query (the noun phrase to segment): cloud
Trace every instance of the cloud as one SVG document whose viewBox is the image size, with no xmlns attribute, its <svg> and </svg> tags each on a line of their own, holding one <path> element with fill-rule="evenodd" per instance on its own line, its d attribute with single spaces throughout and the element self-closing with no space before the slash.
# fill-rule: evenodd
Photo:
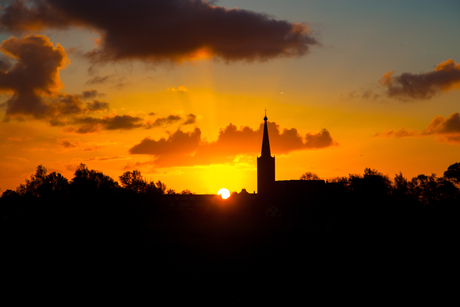
<svg viewBox="0 0 460 307">
<path fill-rule="evenodd" d="M 93 157 L 86 159 L 82 160 L 85 162 L 96 161 L 108 161 L 121 160 L 125 160 L 130 158 L 123 156 L 115 156 L 109 157 L 105 156 L 103 157 Z"/>
<path fill-rule="evenodd" d="M 411 137 L 420 135 L 420 133 L 416 131 L 412 130 L 407 130 L 404 128 L 402 128 L 398 130 L 386 130 L 382 132 L 376 134 L 373 136 L 380 137 L 394 137 L 396 138 Z"/>
<path fill-rule="evenodd" d="M 180 86 L 171 88 L 168 88 L 167 91 L 178 92 L 187 92 L 189 91 L 185 86 L 181 85 Z"/>
<path fill-rule="evenodd" d="M 447 119 L 442 116 L 436 116 L 431 122 L 428 127 L 424 130 L 424 134 L 460 134 L 460 113 L 452 113 Z"/>
<path fill-rule="evenodd" d="M 198 147 L 201 141 L 201 131 L 199 128 L 195 128 L 193 132 L 185 132 L 178 130 L 169 136 L 167 139 L 163 138 L 157 141 L 149 138 L 145 138 L 138 144 L 132 147 L 129 151 L 132 154 L 147 154 L 159 156 L 164 155 L 183 153 L 193 153 Z"/>
<path fill-rule="evenodd" d="M 131 130 L 137 128 L 142 127 L 142 118 L 138 117 L 134 117 L 129 115 L 104 116 L 102 118 L 86 117 L 75 118 L 72 123 L 78 126 L 76 127 L 69 127 L 64 130 L 67 132 L 72 132 L 80 134 L 93 133 L 98 132 L 101 130 Z"/>
<path fill-rule="evenodd" d="M 442 116 L 435 116 L 426 129 L 420 132 L 413 130 L 406 130 L 404 127 L 399 130 L 386 130 L 382 132 L 376 134 L 373 136 L 382 137 L 393 137 L 397 138 L 408 137 L 420 137 L 434 135 L 441 142 L 445 142 L 455 144 L 460 144 L 460 113 L 454 113 L 446 118 Z"/>
<path fill-rule="evenodd" d="M 99 111 L 107 111 L 109 108 L 109 103 L 105 102 L 97 101 L 99 100 L 95 100 L 91 103 L 86 103 L 86 108 L 90 111 L 94 112 Z"/>
<path fill-rule="evenodd" d="M 59 75 L 59 70 L 64 68 L 69 62 L 63 47 L 57 44 L 55 48 L 46 36 L 32 35 L 17 39 L 13 37 L 2 42 L 0 46 L 0 51 L 17 62 L 8 70 L 0 70 L 0 91 L 12 93 L 12 97 L 5 103 L 7 117 L 18 115 L 30 115 L 36 118 L 42 118 L 46 116 L 54 115 L 57 110 L 42 99 L 42 95 L 50 97 L 56 94 L 62 86 Z"/>
<path fill-rule="evenodd" d="M 158 61 L 167 60 L 177 62 L 202 58 L 217 57 L 227 61 L 246 60 L 267 60 L 280 57 L 302 56 L 309 52 L 310 46 L 318 44 L 305 24 L 295 23 L 275 19 L 265 14 L 235 8 L 229 10 L 223 7 L 218 7 L 200 0 L 162 0 L 150 1 L 136 0 L 112 1 L 94 0 L 90 1 L 74 0 L 63 1 L 59 0 L 31 0 L 25 6 L 21 0 L 15 0 L 5 6 L 0 17 L 0 26 L 3 31 L 21 32 L 48 29 L 66 29 L 72 27 L 84 27 L 100 31 L 101 35 L 97 48 L 86 55 L 96 62 L 101 62 L 136 59 L 148 61 Z"/>
<path fill-rule="evenodd" d="M 85 100 L 89 99 L 93 99 L 97 97 L 104 96 L 104 94 L 100 93 L 96 90 L 85 90 L 78 96 L 82 99 Z"/>
<path fill-rule="evenodd" d="M 149 137 L 145 138 L 138 144 L 134 146 L 129 150 L 130 154 L 146 154 L 154 156 L 155 164 L 160 167 L 192 165 L 206 165 L 220 163 L 227 163 L 232 162 L 235 157 L 239 155 L 255 155 L 260 152 L 263 129 L 262 123 L 256 131 L 248 126 L 237 128 L 234 124 L 229 124 L 228 126 L 220 130 L 219 135 L 217 140 L 213 142 L 207 142 L 201 138 L 201 130 L 196 127 L 192 132 L 184 132 L 179 129 L 168 137 L 155 140 Z M 316 134 L 309 133 L 304 137 L 300 136 L 295 128 L 289 129 L 284 129 L 281 133 L 278 125 L 275 123 L 269 123 L 268 127 L 272 152 L 275 154 L 286 154 L 295 150 L 317 149 L 335 146 L 338 144 L 331 137 L 329 132 L 325 129 Z"/>
<path fill-rule="evenodd" d="M 174 124 L 183 119 L 180 115 L 168 115 L 170 116 L 159 118 L 158 118 L 154 121 L 147 121 L 144 125 L 145 128 L 148 129 L 162 127 L 166 127 Z M 197 116 L 193 114 L 188 114 L 183 124 L 184 125 L 186 125 L 195 124 Z M 148 114 L 149 116 L 153 116 L 156 114 L 152 112 Z"/>
<path fill-rule="evenodd" d="M 386 72 L 380 81 L 381 86 L 386 87 L 386 94 L 390 97 L 403 100 L 416 99 L 429 99 L 438 93 L 445 92 L 455 89 L 460 89 L 460 64 L 456 64 L 452 59 L 448 59 L 448 60 L 438 64 L 434 70 L 429 72 L 419 74 L 405 73 L 398 76 L 394 76 L 394 71 Z"/>
<path fill-rule="evenodd" d="M 150 121 L 145 124 L 145 128 L 148 129 L 158 127 L 163 127 L 168 126 L 182 119 L 179 115 L 169 115 L 168 117 L 160 118 L 158 118 L 153 122 Z"/>
<path fill-rule="evenodd" d="M 58 139 L 58 144 L 63 147 L 67 149 L 70 149 L 75 148 L 79 146 L 79 142 L 78 141 L 76 142 L 72 140 L 68 139 Z"/>
<path fill-rule="evenodd" d="M 189 114 L 190 115 L 187 115 L 186 121 L 182 124 L 184 125 L 188 125 L 197 123 L 196 122 L 196 120 L 197 116 L 193 114 Z"/>
<path fill-rule="evenodd" d="M 54 45 L 46 36 L 32 35 L 19 38 L 11 38 L 2 42 L 0 46 L 0 51 L 5 55 L 16 61 L 14 65 L 4 69 L 0 70 L 0 91 L 10 93 L 11 97 L 4 104 L 6 112 L 6 121 L 13 117 L 20 118 L 24 116 L 47 120 L 54 126 L 66 124 L 62 117 L 89 113 L 108 109 L 108 103 L 96 101 L 86 103 L 86 109 L 81 98 L 87 99 L 99 95 L 96 90 L 86 91 L 79 95 L 60 93 L 60 90 L 63 86 L 59 74 L 59 70 L 64 68 L 71 62 L 67 58 L 64 48 L 58 44 Z"/>
<path fill-rule="evenodd" d="M 12 66 L 0 65 L 0 92 L 10 93 L 11 97 L 2 106 L 6 109 L 5 123 L 14 118 L 21 120 L 28 117 L 47 121 L 51 126 L 68 126 L 63 131 L 77 133 L 91 133 L 103 130 L 129 130 L 143 126 L 143 118 L 126 115 L 105 116 L 101 118 L 89 117 L 91 113 L 100 112 L 109 110 L 109 103 L 97 100 L 86 102 L 82 101 L 103 95 L 94 90 L 89 90 L 77 95 L 61 93 L 62 84 L 59 75 L 59 70 L 65 67 L 69 62 L 64 49 L 58 43 L 55 47 L 46 36 L 32 35 L 19 38 L 11 38 L 2 42 L 0 49 L 2 53 L 17 62 Z"/>
<path fill-rule="evenodd" d="M 87 85 L 94 85 L 103 84 L 110 80 L 110 79 L 114 77 L 111 75 L 107 76 L 103 76 L 105 77 L 97 76 L 96 76 L 92 78 L 85 83 Z"/>
</svg>

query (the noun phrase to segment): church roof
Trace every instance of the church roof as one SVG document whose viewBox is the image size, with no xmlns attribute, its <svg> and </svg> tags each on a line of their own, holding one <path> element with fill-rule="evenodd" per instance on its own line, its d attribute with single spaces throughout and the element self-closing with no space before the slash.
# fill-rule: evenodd
<svg viewBox="0 0 460 307">
<path fill-rule="evenodd" d="M 266 115 L 265 114 L 264 121 L 265 121 L 264 126 L 263 139 L 262 144 L 261 157 L 271 157 L 271 154 L 269 140 L 268 132 L 267 121 L 268 119 Z"/>
</svg>

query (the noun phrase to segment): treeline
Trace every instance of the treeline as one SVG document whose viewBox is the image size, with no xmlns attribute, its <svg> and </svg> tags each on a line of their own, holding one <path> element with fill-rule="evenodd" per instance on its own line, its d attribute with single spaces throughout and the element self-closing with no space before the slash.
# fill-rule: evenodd
<svg viewBox="0 0 460 307">
<path fill-rule="evenodd" d="M 151 199 L 159 195 L 166 194 L 177 194 L 173 189 L 167 189 L 166 185 L 160 181 L 150 181 L 143 177 L 140 171 L 136 170 L 124 172 L 119 178 L 119 182 L 101 172 L 89 169 L 85 164 L 81 164 L 76 168 L 73 179 L 69 180 L 59 173 L 54 172 L 48 173 L 47 169 L 42 165 L 38 166 L 35 173 L 15 190 L 6 190 L 0 199 L 2 213 L 11 206 L 23 203 L 33 203 L 35 207 L 40 204 L 65 206 L 62 202 L 73 202 L 81 201 L 85 204 L 97 202 L 101 205 L 105 204 L 110 205 L 122 202 L 128 202 L 139 201 L 147 198 Z M 184 190 L 178 194 L 193 194 L 188 190 Z"/>
<path fill-rule="evenodd" d="M 38 166 L 35 173 L 15 190 L 5 190 L 0 199 L 0 225 L 3 232 L 12 240 L 18 241 L 30 238 L 29 243 L 41 241 L 33 236 L 55 238 L 61 236 L 72 236 L 79 239 L 84 238 L 92 242 L 98 241 L 93 236 L 111 233 L 119 237 L 123 233 L 140 233 L 140 219 L 143 215 L 141 208 L 148 208 L 153 212 L 159 208 L 160 198 L 163 194 L 175 194 L 174 190 L 168 189 L 164 183 L 160 181 L 153 182 L 146 179 L 136 170 L 124 172 L 119 178 L 118 182 L 99 171 L 89 169 L 85 164 L 81 164 L 75 169 L 74 177 L 70 180 L 56 172 L 49 173 L 43 165 Z M 189 195 L 190 191 L 185 190 L 180 193 Z"/>
<path fill-rule="evenodd" d="M 347 177 L 337 177 L 326 180 L 329 183 L 333 183 L 343 186 L 354 199 L 359 201 L 360 199 L 367 202 L 384 203 L 404 203 L 408 206 L 434 207 L 434 206 L 451 204 L 454 205 L 460 205 L 460 163 L 455 163 L 448 167 L 442 177 L 438 177 L 434 174 L 428 175 L 421 174 L 411 179 L 405 178 L 402 173 L 396 174 L 393 180 L 388 176 L 374 169 L 366 168 L 363 175 L 351 174 Z M 299 178 L 302 180 L 321 180 L 317 174 L 310 172 L 306 172 Z"/>
</svg>

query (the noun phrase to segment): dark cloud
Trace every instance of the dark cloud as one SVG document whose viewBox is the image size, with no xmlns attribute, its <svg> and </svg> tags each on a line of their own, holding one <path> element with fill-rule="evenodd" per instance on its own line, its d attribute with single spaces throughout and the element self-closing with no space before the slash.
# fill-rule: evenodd
<svg viewBox="0 0 460 307">
<path fill-rule="evenodd" d="M 20 33 L 32 30 L 39 30 L 45 28 L 67 28 L 70 22 L 69 17 L 61 14 L 50 4 L 45 1 L 28 1 L 26 6 L 22 0 L 18 0 L 16 1 L 7 1 L 8 4 L 2 6 L 3 13 L 0 18 L 0 29 L 3 31 L 11 31 L 15 33 Z M 35 2 L 35 4 L 31 9 L 30 4 Z"/>
<path fill-rule="evenodd" d="M 237 155 L 255 155 L 260 152 L 263 129 L 263 124 L 256 130 L 246 126 L 238 128 L 234 125 L 230 124 L 220 131 L 217 141 L 211 142 L 207 142 L 201 138 L 201 130 L 197 127 L 191 132 L 184 132 L 180 129 L 166 137 L 159 140 L 154 140 L 150 138 L 145 138 L 138 144 L 132 147 L 129 152 L 132 154 L 146 154 L 154 156 L 155 161 L 155 165 L 162 167 L 192 165 L 207 165 L 215 163 L 225 163 L 232 162 Z M 274 154 L 286 154 L 293 151 L 299 150 L 324 148 L 337 145 L 326 129 L 316 134 L 308 133 L 304 138 L 300 136 L 295 128 L 289 129 L 284 129 L 281 133 L 278 125 L 270 122 L 268 127 L 269 131 L 271 148 Z"/>
<path fill-rule="evenodd" d="M 123 115 L 121 116 L 117 115 L 113 117 L 104 117 L 103 119 L 104 129 L 109 130 L 129 130 L 141 127 L 142 125 L 142 118 L 138 117 L 134 117 L 129 115 Z"/>
<path fill-rule="evenodd" d="M 99 100 L 95 100 L 91 103 L 86 103 L 86 107 L 88 110 L 93 112 L 98 111 L 107 111 L 109 108 L 109 103 L 105 102 L 97 101 Z"/>
<path fill-rule="evenodd" d="M 173 124 L 182 119 L 179 115 L 170 115 L 167 117 L 162 118 L 158 118 L 153 122 L 148 122 L 145 124 L 145 128 L 148 129 L 158 127 L 164 127 Z"/>
<path fill-rule="evenodd" d="M 97 97 L 104 96 L 104 94 L 100 93 L 96 90 L 86 90 L 82 92 L 83 93 L 79 95 L 81 99 L 85 100 L 89 99 L 93 99 Z"/>
<path fill-rule="evenodd" d="M 59 139 L 58 141 L 59 145 L 60 145 L 67 149 L 75 148 L 79 146 L 79 144 L 77 144 L 74 142 L 68 139 Z"/>
<path fill-rule="evenodd" d="M 87 85 L 94 85 L 101 84 L 105 83 L 114 76 L 108 76 L 100 77 L 102 76 L 97 76 L 92 78 L 85 83 Z"/>
<path fill-rule="evenodd" d="M 187 114 L 186 121 L 182 124 L 184 125 L 188 125 L 197 123 L 196 122 L 196 118 L 197 116 L 193 114 L 189 114 L 188 116 Z"/>
<path fill-rule="evenodd" d="M 431 99 L 434 95 L 444 91 L 446 92 L 455 88 L 460 89 L 460 64 L 456 64 L 452 59 L 448 59 L 448 60 L 438 64 L 434 70 L 429 72 L 419 74 L 405 73 L 398 76 L 394 76 L 394 71 L 386 73 L 384 75 L 380 82 L 386 89 L 386 94 L 390 97 L 404 100 L 413 99 Z"/>
<path fill-rule="evenodd" d="M 16 63 L 12 66 L 3 65 L 0 71 L 0 91 L 11 93 L 11 97 L 3 105 L 6 111 L 5 121 L 15 118 L 21 120 L 28 117 L 45 120 L 52 126 L 69 126 L 64 131 L 79 133 L 90 133 L 102 130 L 128 130 L 144 126 L 142 118 L 127 115 L 105 116 L 101 118 L 94 118 L 87 115 L 95 112 L 108 111 L 109 103 L 97 100 L 90 102 L 83 102 L 83 100 L 90 99 L 101 95 L 95 90 L 88 90 L 78 95 L 68 94 L 59 92 L 62 86 L 59 75 L 59 70 L 65 67 L 68 62 L 65 51 L 58 43 L 55 48 L 46 36 L 33 35 L 20 38 L 11 38 L 2 42 L 0 49 L 2 53 L 15 59 Z"/>
<path fill-rule="evenodd" d="M 20 32 L 47 29 L 66 29 L 70 27 L 85 27 L 101 31 L 101 38 L 98 48 L 86 54 L 96 62 L 116 61 L 126 59 L 138 59 L 150 61 L 167 60 L 177 61 L 215 56 L 228 61 L 239 60 L 266 60 L 279 57 L 301 56 L 308 53 L 310 46 L 318 43 L 311 35 L 307 25 L 274 19 L 265 14 L 235 8 L 229 10 L 223 7 L 217 7 L 200 0 L 158 0 L 154 1 L 132 0 L 119 1 L 85 0 L 39 0 L 29 1 L 27 6 L 17 0 L 4 7 L 0 19 L 0 26 L 5 31 Z"/>
<path fill-rule="evenodd" d="M 7 59 L 2 56 L 0 56 L 0 74 L 5 74 L 10 69 L 11 65 L 11 64 Z"/>
<path fill-rule="evenodd" d="M 9 92 L 13 94 L 11 98 L 5 103 L 7 117 L 18 115 L 30 115 L 36 118 L 41 118 L 54 115 L 57 109 L 42 99 L 42 95 L 50 97 L 56 94 L 62 86 L 59 76 L 59 70 L 65 67 L 68 62 L 66 54 L 63 47 L 57 44 L 55 48 L 46 36 L 33 35 L 20 38 L 11 38 L 2 42 L 0 46 L 0 51 L 5 54 L 15 59 L 16 63 L 8 70 L 4 70 L 0 71 L 0 91 Z"/>
<path fill-rule="evenodd" d="M 116 116 L 105 116 L 101 118 L 88 117 L 84 117 L 74 118 L 72 123 L 76 126 L 66 128 L 65 131 L 70 132 L 81 134 L 92 133 L 98 132 L 102 130 L 130 130 L 141 127 L 143 126 L 142 122 L 142 118 L 138 117 L 134 117 L 129 115 Z"/>
</svg>

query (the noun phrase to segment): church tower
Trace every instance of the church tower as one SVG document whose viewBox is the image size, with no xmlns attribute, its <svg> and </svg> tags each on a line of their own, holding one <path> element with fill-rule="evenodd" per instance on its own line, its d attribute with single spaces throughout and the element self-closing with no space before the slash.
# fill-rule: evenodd
<svg viewBox="0 0 460 307">
<path fill-rule="evenodd" d="M 267 122 L 268 119 L 265 113 L 264 122 L 264 130 L 263 134 L 262 145 L 261 156 L 257 158 L 257 184 L 258 194 L 265 194 L 271 190 L 275 182 L 275 157 L 272 157 L 271 154 L 269 140 Z"/>
</svg>

